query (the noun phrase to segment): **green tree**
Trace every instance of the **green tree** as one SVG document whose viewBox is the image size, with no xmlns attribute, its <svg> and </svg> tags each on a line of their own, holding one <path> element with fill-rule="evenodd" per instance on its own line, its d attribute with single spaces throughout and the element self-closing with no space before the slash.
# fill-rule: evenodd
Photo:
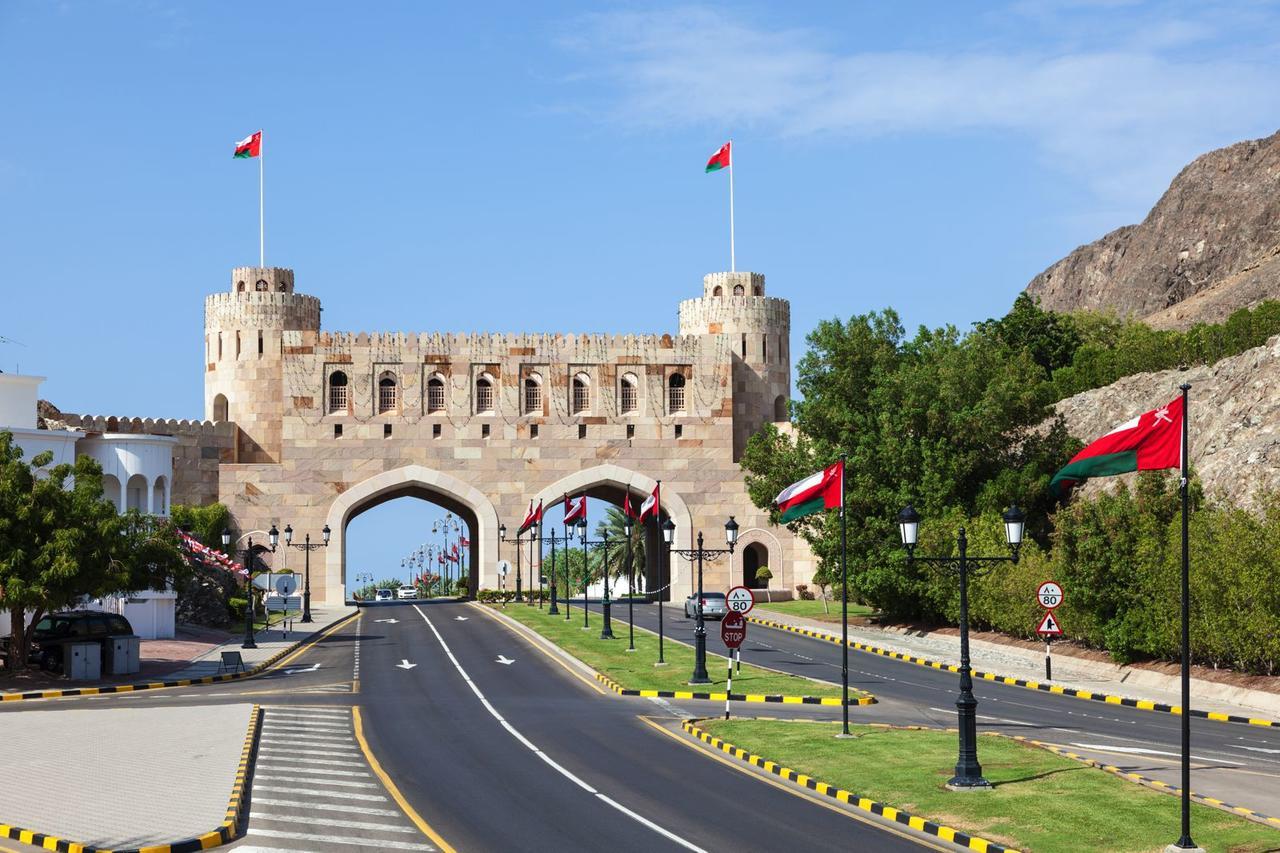
<svg viewBox="0 0 1280 853">
<path fill-rule="evenodd" d="M 74 605 L 85 597 L 96 597 L 144 589 L 161 588 L 179 580 L 186 567 L 172 525 L 165 520 L 148 517 L 133 511 L 120 516 L 112 502 L 103 498 L 102 473 L 97 461 L 82 455 L 72 463 L 52 466 L 52 453 L 40 453 L 28 464 L 9 432 L 0 432 L 0 604 L 10 612 L 12 628 L 10 647 L 11 667 L 25 667 L 31 643 L 30 630 L 48 612 Z"/>
<path fill-rule="evenodd" d="M 766 566 L 760 566 L 755 573 L 755 580 L 759 583 L 764 584 L 766 591 L 767 601 L 771 602 L 771 591 L 769 587 L 769 582 L 773 577 L 771 570 Z"/>
<path fill-rule="evenodd" d="M 620 508 L 611 506 L 607 508 L 605 518 L 597 523 L 595 534 L 597 539 L 604 540 L 606 532 L 609 541 L 608 568 L 613 583 L 629 574 L 629 568 L 626 562 L 627 553 L 625 528 L 626 516 Z M 636 576 L 643 577 L 645 564 L 645 539 L 643 525 L 632 520 L 631 551 L 632 560 L 630 570 Z M 597 564 L 597 572 L 601 571 Z"/>
<path fill-rule="evenodd" d="M 174 504 L 171 509 L 171 517 L 174 524 L 206 546 L 220 550 L 224 547 L 221 542 L 221 533 L 231 527 L 231 515 L 229 509 L 222 503 L 214 503 L 202 506 Z"/>
</svg>

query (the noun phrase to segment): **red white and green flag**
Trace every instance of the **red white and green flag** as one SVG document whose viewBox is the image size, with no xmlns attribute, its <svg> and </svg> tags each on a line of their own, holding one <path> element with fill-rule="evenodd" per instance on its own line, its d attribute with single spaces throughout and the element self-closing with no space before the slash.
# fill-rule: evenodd
<svg viewBox="0 0 1280 853">
<path fill-rule="evenodd" d="M 262 131 L 258 131 L 246 138 L 236 143 L 234 154 L 234 158 L 255 158 L 261 156 L 262 136 Z"/>
<path fill-rule="evenodd" d="M 585 494 L 576 499 L 565 497 L 565 515 L 563 523 L 567 526 L 575 522 L 580 519 L 585 519 L 587 514 L 587 498 Z"/>
<path fill-rule="evenodd" d="M 1087 446 L 1072 458 L 1069 463 L 1055 474 L 1050 483 L 1051 490 L 1058 495 L 1063 495 L 1076 485 L 1091 477 L 1115 475 L 1135 471 L 1179 468 L 1182 463 L 1182 432 L 1185 412 L 1182 396 L 1161 407 L 1142 414 L 1122 424 Z"/>
<path fill-rule="evenodd" d="M 516 535 L 521 535 L 531 527 L 541 522 L 542 516 L 542 505 L 541 500 L 535 509 L 532 501 L 530 501 L 529 510 L 526 516 L 518 530 Z"/>
<path fill-rule="evenodd" d="M 648 517 L 653 517 L 655 521 L 659 519 L 661 510 L 660 497 L 660 483 L 655 485 L 653 492 L 645 499 L 640 508 L 638 519 L 641 523 Z"/>
<path fill-rule="evenodd" d="M 705 172 L 709 173 L 723 169 L 731 166 L 731 150 L 732 142 L 730 141 L 721 146 L 717 151 L 708 161 L 706 165 Z"/>
<path fill-rule="evenodd" d="M 827 509 L 840 508 L 843 504 L 844 461 L 839 461 L 816 473 L 783 489 L 774 500 L 782 522 L 790 522 Z"/>
</svg>

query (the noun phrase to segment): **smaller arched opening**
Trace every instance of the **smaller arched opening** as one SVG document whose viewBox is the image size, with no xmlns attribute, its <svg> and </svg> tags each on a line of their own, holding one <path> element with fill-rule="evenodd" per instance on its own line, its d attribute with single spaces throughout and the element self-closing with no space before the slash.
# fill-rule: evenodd
<svg viewBox="0 0 1280 853">
<path fill-rule="evenodd" d="M 716 285 L 713 290 L 712 296 L 717 297 L 723 297 L 723 289 L 721 285 Z"/>
<path fill-rule="evenodd" d="M 398 383 L 393 373 L 386 371 L 380 375 L 378 382 L 377 413 L 382 414 L 394 413 L 398 410 L 399 402 Z"/>
<path fill-rule="evenodd" d="M 162 516 L 169 516 L 169 510 L 168 487 L 167 478 L 162 475 L 157 478 L 154 484 L 153 489 L 151 509 L 152 514 Z"/>
<path fill-rule="evenodd" d="M 762 290 L 759 285 L 755 285 L 753 288 L 753 296 L 762 296 Z"/>
<path fill-rule="evenodd" d="M 259 279 L 255 284 L 255 292 L 269 292 L 269 287 L 268 282 L 264 279 Z"/>
<path fill-rule="evenodd" d="M 427 412 L 431 414 L 442 413 L 445 409 L 445 384 L 443 375 L 439 373 L 434 373 L 428 378 L 427 389 Z"/>
<path fill-rule="evenodd" d="M 276 291 L 282 293 L 287 291 L 287 285 L 283 282 L 279 282 L 276 287 Z"/>
<path fill-rule="evenodd" d="M 574 377 L 572 383 L 572 391 L 571 410 L 573 414 L 580 414 L 588 412 L 591 406 L 590 379 L 586 373 L 579 372 Z"/>
<path fill-rule="evenodd" d="M 788 405 L 787 398 L 783 395 L 778 395 L 774 401 L 774 411 L 773 420 L 776 422 L 784 422 L 789 420 Z"/>
<path fill-rule="evenodd" d="M 331 414 L 347 413 L 349 402 L 349 387 L 348 378 L 343 371 L 335 371 L 330 374 L 328 385 L 328 402 L 327 411 Z"/>
<path fill-rule="evenodd" d="M 685 377 L 680 373 L 673 373 L 668 380 L 668 412 L 672 414 L 685 411 Z"/>
<path fill-rule="evenodd" d="M 243 281 L 237 281 L 236 292 L 246 292 L 246 283 Z"/>
<path fill-rule="evenodd" d="M 733 293 L 734 296 L 741 296 L 745 295 L 745 290 L 743 285 L 739 284 L 734 286 Z"/>
<path fill-rule="evenodd" d="M 111 502 L 119 513 L 122 509 L 122 497 L 121 484 L 118 478 L 112 474 L 108 474 L 103 476 L 103 497 Z"/>
<path fill-rule="evenodd" d="M 634 373 L 624 373 L 620 381 L 620 413 L 624 415 L 634 414 L 638 409 L 638 397 L 639 381 Z"/>
<path fill-rule="evenodd" d="M 228 420 L 229 406 L 227 397 L 220 393 L 213 398 L 212 413 L 212 420 L 219 422 L 224 422 Z"/>
<path fill-rule="evenodd" d="M 475 385 L 475 414 L 492 414 L 494 410 L 494 380 L 486 371 L 477 377 Z"/>
<path fill-rule="evenodd" d="M 530 373 L 525 378 L 523 384 L 523 412 L 527 415 L 541 415 L 543 410 L 541 376 L 536 373 Z"/>
<path fill-rule="evenodd" d="M 144 513 L 148 512 L 148 485 L 145 477 L 139 474 L 135 474 L 128 479 L 126 487 L 126 509 L 131 510 L 135 509 Z"/>
<path fill-rule="evenodd" d="M 760 568 L 768 566 L 768 551 L 764 545 L 758 542 L 746 545 L 742 553 L 742 584 L 751 589 L 765 589 L 768 584 L 759 580 L 757 576 Z"/>
</svg>

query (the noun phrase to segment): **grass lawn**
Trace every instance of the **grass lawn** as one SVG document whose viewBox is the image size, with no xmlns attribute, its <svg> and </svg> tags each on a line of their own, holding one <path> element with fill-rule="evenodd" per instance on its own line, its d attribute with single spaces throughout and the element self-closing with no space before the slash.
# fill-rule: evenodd
<svg viewBox="0 0 1280 853">
<path fill-rule="evenodd" d="M 1043 853 L 1075 853 L 1082 850 L 1157 851 L 1178 839 L 1180 823 L 1179 800 L 1039 749 L 1001 738 L 982 736 L 979 741 L 979 758 L 986 778 L 995 785 L 991 792 L 957 793 L 944 789 L 956 761 L 957 735 L 953 732 L 891 730 L 857 725 L 855 740 L 836 740 L 840 724 L 710 720 L 698 725 L 726 741 L 840 788 L 1018 849 Z M 1238 852 L 1280 849 L 1280 831 L 1204 806 L 1193 804 L 1192 837 L 1205 850 Z"/>
<path fill-rule="evenodd" d="M 785 614 L 796 617 L 812 619 L 817 621 L 841 623 L 841 606 L 839 601 L 826 602 L 830 612 L 824 614 L 824 602 L 817 600 L 796 600 L 773 602 L 757 602 L 751 614 L 767 619 L 771 612 Z M 865 605 L 849 602 L 848 612 L 850 617 L 874 615 L 877 611 L 873 608 Z"/>
<path fill-rule="evenodd" d="M 711 692 L 725 691 L 726 661 L 709 653 L 707 663 L 711 684 L 691 687 L 688 683 L 694 664 L 694 649 L 671 640 L 677 632 L 686 641 L 692 632 L 691 623 L 670 625 L 664 648 L 666 666 L 656 668 L 658 635 L 637 628 L 635 632 L 636 652 L 628 652 L 627 625 L 618 619 L 613 622 L 614 641 L 598 639 L 603 619 L 599 607 L 591 607 L 589 631 L 582 629 L 582 609 L 575 605 L 567 622 L 563 615 L 549 616 L 545 609 L 510 603 L 506 608 L 494 608 L 528 626 L 572 655 L 627 689 L 692 690 Z M 743 664 L 741 671 L 733 673 L 733 692 L 817 696 L 839 696 L 839 687 Z M 719 629 L 712 622 L 707 631 Z M 863 695 L 851 690 L 851 697 Z"/>
</svg>

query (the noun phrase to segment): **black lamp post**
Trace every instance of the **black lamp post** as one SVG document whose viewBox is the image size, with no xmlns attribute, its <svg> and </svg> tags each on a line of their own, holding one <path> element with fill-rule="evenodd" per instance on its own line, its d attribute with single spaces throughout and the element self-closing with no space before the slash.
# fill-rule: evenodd
<svg viewBox="0 0 1280 853">
<path fill-rule="evenodd" d="M 609 570 L 608 564 L 610 543 L 607 529 L 605 529 L 600 540 L 587 540 L 586 535 L 586 519 L 580 519 L 577 525 L 577 529 L 583 544 L 584 562 L 584 621 L 585 617 L 586 588 L 589 580 L 589 564 L 587 560 L 587 546 L 602 546 L 602 576 L 604 587 L 602 602 L 603 624 L 600 639 L 615 639 L 612 629 L 611 616 L 611 604 Z"/>
<path fill-rule="evenodd" d="M 676 527 L 673 521 L 668 517 L 667 521 L 662 525 L 662 536 L 666 553 L 665 558 L 659 566 L 659 587 L 657 596 L 659 631 L 659 656 L 657 665 L 665 665 L 664 652 L 663 606 L 662 597 L 666 587 L 663 583 L 662 572 L 662 565 L 667 565 L 669 571 L 671 548 Z"/>
<path fill-rule="evenodd" d="M 725 525 L 727 548 L 721 549 L 709 549 L 703 547 L 703 533 L 699 531 L 697 537 L 697 547 L 693 549 L 670 549 L 690 562 L 697 560 L 697 598 L 695 638 L 695 666 L 689 684 L 705 684 L 710 682 L 706 667 L 706 634 L 703 610 L 703 563 L 714 561 L 727 554 L 733 554 L 739 527 L 732 515 Z M 674 533 L 675 523 L 668 519 L 664 531 L 664 536 L 668 528 Z"/>
<path fill-rule="evenodd" d="M 548 611 L 548 615 L 559 615 L 557 600 L 556 573 L 556 543 L 557 539 L 554 527 L 553 526 L 549 538 L 551 545 L 551 567 L 549 579 L 549 583 L 550 605 Z"/>
<path fill-rule="evenodd" d="M 544 536 L 542 530 L 542 524 L 539 520 L 535 527 L 531 527 L 527 540 L 530 546 L 530 566 L 531 582 L 534 577 L 534 543 L 537 543 L 537 553 L 540 560 L 543 556 L 542 551 L 542 543 L 548 541 L 552 542 L 551 563 L 549 582 L 550 606 L 548 610 L 548 615 L 559 615 L 559 610 L 556 599 L 555 546 L 557 539 L 553 526 L 550 536 Z M 543 580 L 539 576 L 538 583 L 538 590 L 539 608 L 542 603 L 542 588 Z M 542 561 L 540 574 L 546 575 L 546 561 Z M 566 592 L 569 586 L 566 582 Z M 529 599 L 532 601 L 532 592 Z"/>
<path fill-rule="evenodd" d="M 252 537 L 249 535 L 245 552 L 247 604 L 246 609 L 244 638 L 242 645 L 242 649 L 253 649 L 258 648 L 254 639 L 253 623 L 254 619 L 254 601 L 252 581 L 253 573 L 254 547 Z M 270 545 L 269 551 L 275 553 L 280 535 L 274 523 L 268 533 Z M 229 548 L 231 543 L 230 531 L 223 531 L 222 538 L 224 548 Z"/>
<path fill-rule="evenodd" d="M 628 621 L 629 641 L 628 652 L 634 652 L 634 575 L 632 559 L 632 519 L 624 514 L 623 527 L 626 543 L 626 563 L 628 571 Z"/>
<path fill-rule="evenodd" d="M 587 526 L 587 521 L 584 513 L 578 520 L 575 526 L 579 540 L 583 547 L 583 596 L 584 628 L 589 627 L 589 616 L 588 593 L 589 576 Z"/>
<path fill-rule="evenodd" d="M 313 621 L 310 608 L 311 596 L 309 578 L 309 561 L 310 551 L 328 546 L 331 534 L 330 527 L 326 524 L 322 530 L 323 543 L 314 544 L 310 543 L 310 533 L 306 534 L 302 544 L 292 544 L 293 531 L 290 525 L 286 525 L 284 532 L 286 546 L 297 548 L 304 551 L 304 582 L 302 623 L 309 623 Z"/>
<path fill-rule="evenodd" d="M 958 557 L 915 557 L 914 552 L 917 543 L 920 515 L 909 505 L 898 514 L 902 542 L 907 551 L 908 565 L 916 561 L 939 565 L 958 573 L 960 581 L 960 639 L 961 643 L 960 690 L 956 703 L 959 726 L 959 752 L 954 776 L 946 785 L 953 790 L 990 789 L 990 783 L 983 777 L 977 754 L 976 717 L 977 700 L 973 697 L 969 650 L 967 585 L 969 573 L 981 571 L 982 567 L 1001 562 L 1018 562 L 1026 514 L 1013 505 L 1002 515 L 1011 556 L 974 557 L 968 555 L 966 533 L 963 527 L 958 530 Z"/>
</svg>

